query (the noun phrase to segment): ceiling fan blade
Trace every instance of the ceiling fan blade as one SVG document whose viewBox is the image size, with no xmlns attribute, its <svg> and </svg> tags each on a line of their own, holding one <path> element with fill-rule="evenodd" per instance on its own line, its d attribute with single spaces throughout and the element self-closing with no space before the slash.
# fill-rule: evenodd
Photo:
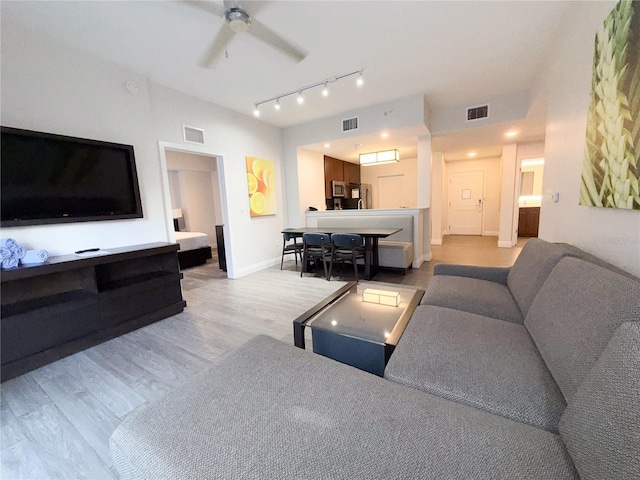
<svg viewBox="0 0 640 480">
<path fill-rule="evenodd" d="M 198 9 L 215 15 L 219 17 L 224 18 L 225 10 L 224 6 L 218 2 L 207 1 L 195 0 L 182 0 L 182 2 L 190 6 Z"/>
<path fill-rule="evenodd" d="M 221 55 L 224 50 L 235 34 L 227 25 L 223 25 L 211 44 L 207 52 L 202 58 L 198 65 L 204 68 L 211 68 L 215 62 Z"/>
<path fill-rule="evenodd" d="M 307 53 L 288 42 L 274 32 L 252 17 L 250 28 L 245 32 L 264 42 L 272 46 L 291 57 L 297 62 L 302 61 L 307 55 Z"/>
</svg>

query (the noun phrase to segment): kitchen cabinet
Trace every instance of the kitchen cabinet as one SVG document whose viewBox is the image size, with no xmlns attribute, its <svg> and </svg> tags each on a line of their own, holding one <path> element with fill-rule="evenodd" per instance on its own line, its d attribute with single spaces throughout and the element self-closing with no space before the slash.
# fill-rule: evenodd
<svg viewBox="0 0 640 480">
<path fill-rule="evenodd" d="M 325 198 L 332 198 L 332 181 L 344 181 L 344 174 L 343 161 L 329 156 L 324 156 L 325 184 Z"/>
<path fill-rule="evenodd" d="M 325 188 L 325 198 L 332 198 L 332 181 L 344 181 L 347 185 L 346 198 L 350 198 L 350 194 L 349 183 L 360 183 L 360 165 L 347 162 L 328 156 L 324 156 Z"/>
<path fill-rule="evenodd" d="M 347 198 L 351 198 L 351 189 L 349 188 L 349 184 L 360 184 L 360 165 L 348 162 L 343 162 L 344 176 L 344 180 L 347 185 Z"/>
</svg>

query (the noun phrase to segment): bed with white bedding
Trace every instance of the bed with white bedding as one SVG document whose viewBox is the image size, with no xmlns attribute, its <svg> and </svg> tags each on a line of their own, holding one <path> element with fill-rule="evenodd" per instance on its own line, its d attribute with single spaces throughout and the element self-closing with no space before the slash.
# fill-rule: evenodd
<svg viewBox="0 0 640 480">
<path fill-rule="evenodd" d="M 187 232 L 175 231 L 176 241 L 180 246 L 178 256 L 181 269 L 192 267 L 206 263 L 206 260 L 212 258 L 212 253 L 208 235 L 200 232 Z"/>
</svg>

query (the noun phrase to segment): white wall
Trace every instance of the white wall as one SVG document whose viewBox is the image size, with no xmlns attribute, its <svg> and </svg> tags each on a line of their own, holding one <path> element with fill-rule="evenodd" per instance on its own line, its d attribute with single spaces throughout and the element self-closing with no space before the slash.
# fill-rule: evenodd
<svg viewBox="0 0 640 480">
<path fill-rule="evenodd" d="M 105 61 L 68 48 L 36 33 L 30 33 L 17 26 L 3 21 L 1 36 L 2 71 L 1 76 L 2 125 L 134 145 L 144 214 L 144 219 L 84 223 L 3 229 L 2 236 L 10 236 L 30 247 L 45 248 L 53 255 L 66 254 L 82 248 L 97 247 L 105 248 L 170 240 L 172 223 L 167 173 L 160 160 L 159 141 L 183 145 L 182 124 L 204 128 L 206 143 L 201 152 L 223 156 L 224 192 L 228 211 L 227 240 L 229 276 L 240 276 L 279 262 L 282 230 L 284 223 L 282 144 L 281 129 L 153 83 L 144 77 Z M 245 160 L 247 155 L 273 159 L 281 183 L 278 192 L 278 212 L 275 216 L 253 218 L 249 215 Z M 137 95 L 130 95 L 123 86 L 127 80 L 134 80 L 140 88 Z"/>
<path fill-rule="evenodd" d="M 299 207 L 300 211 L 306 211 L 310 205 L 321 211 L 326 211 L 324 173 L 324 154 L 299 148 L 297 151 L 298 188 L 299 192 Z M 300 226 L 304 226 L 304 219 L 301 223 L 291 224 L 290 227 Z"/>
<path fill-rule="evenodd" d="M 164 216 L 157 149 L 154 140 L 146 79 L 123 68 L 66 48 L 3 21 L 1 35 L 1 54 L 2 60 L 1 83 L 1 125 L 133 145 L 135 153 L 144 218 L 25 227 L 3 228 L 2 236 L 11 237 L 31 248 L 45 248 L 53 255 L 67 254 L 80 249 L 96 247 L 105 248 L 167 240 Z M 135 80 L 140 90 L 136 97 L 126 92 L 124 86 L 126 80 Z"/>
<path fill-rule="evenodd" d="M 374 166 L 366 166 L 360 168 L 361 183 L 372 184 L 372 208 L 381 208 L 379 202 L 379 177 L 402 176 L 401 205 L 405 207 L 414 208 L 418 206 L 417 201 L 417 196 L 418 186 L 416 181 L 417 173 L 417 158 L 412 158 L 408 159 L 402 159 L 397 163 Z"/>
<path fill-rule="evenodd" d="M 498 236 L 500 219 L 499 209 L 501 183 L 500 170 L 500 157 L 487 158 L 474 160 L 453 161 L 445 163 L 445 179 L 444 198 L 448 199 L 448 177 L 453 173 L 458 173 L 476 171 L 484 171 L 484 201 L 482 227 L 482 235 L 493 236 Z M 445 201 L 443 210 L 448 217 L 448 201 Z"/>
<path fill-rule="evenodd" d="M 546 81 L 549 92 L 543 188 L 543 199 L 541 210 L 540 237 L 547 240 L 571 243 L 636 275 L 640 275 L 640 212 L 636 211 L 579 206 L 578 202 L 585 140 L 586 121 L 591 85 L 592 64 L 595 32 L 601 27 L 603 21 L 615 5 L 613 1 L 603 2 L 577 2 L 568 10 L 572 20 L 565 23 L 555 42 Z M 559 193 L 559 203 L 544 199 L 544 195 L 547 191 Z"/>
</svg>

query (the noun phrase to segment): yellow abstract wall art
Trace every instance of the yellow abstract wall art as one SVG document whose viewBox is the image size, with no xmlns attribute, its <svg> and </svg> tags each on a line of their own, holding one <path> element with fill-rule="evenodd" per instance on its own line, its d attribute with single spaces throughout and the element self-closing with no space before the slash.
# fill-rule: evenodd
<svg viewBox="0 0 640 480">
<path fill-rule="evenodd" d="M 270 215 L 276 214 L 276 180 L 274 163 L 270 160 L 247 156 L 246 160 L 247 180 L 249 200 L 250 212 L 251 217 Z"/>
</svg>

